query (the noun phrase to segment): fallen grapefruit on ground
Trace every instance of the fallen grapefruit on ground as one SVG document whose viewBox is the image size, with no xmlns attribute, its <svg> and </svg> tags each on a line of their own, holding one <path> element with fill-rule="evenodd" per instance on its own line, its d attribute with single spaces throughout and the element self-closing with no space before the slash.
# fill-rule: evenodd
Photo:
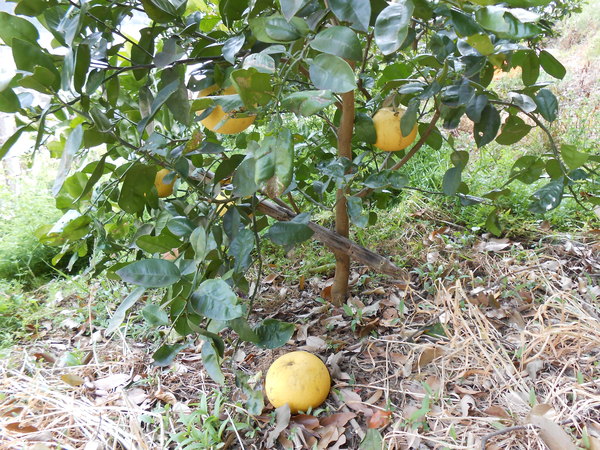
<svg viewBox="0 0 600 450">
<path fill-rule="evenodd" d="M 323 403 L 329 394 L 331 383 L 330 375 L 325 365 L 316 355 L 303 351 L 295 351 L 283 355 L 274 361 L 267 372 L 265 383 L 265 389 L 267 397 L 275 409 L 289 403 L 291 414 L 317 407 Z"/>
</svg>

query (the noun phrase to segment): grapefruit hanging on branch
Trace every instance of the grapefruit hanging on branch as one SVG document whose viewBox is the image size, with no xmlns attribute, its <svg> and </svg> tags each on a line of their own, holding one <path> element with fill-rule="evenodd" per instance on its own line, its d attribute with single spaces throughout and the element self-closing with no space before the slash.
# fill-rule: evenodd
<svg viewBox="0 0 600 450">
<path fill-rule="evenodd" d="M 404 113 L 403 109 L 396 109 L 389 107 L 384 107 L 377 111 L 373 118 L 373 121 L 376 133 L 376 141 L 374 145 L 381 150 L 390 152 L 403 150 L 415 141 L 417 133 L 417 127 L 416 123 L 410 133 L 406 136 L 402 134 L 400 123 Z"/>
<path fill-rule="evenodd" d="M 256 115 L 248 115 L 244 117 L 235 117 L 240 111 L 231 111 L 225 112 L 220 105 L 216 105 L 207 117 L 203 118 L 200 122 L 207 128 L 215 133 L 224 134 L 237 134 L 248 128 L 256 119 Z M 218 93 L 219 88 L 216 84 L 202 90 L 198 94 L 198 98 L 200 98 L 215 94 L 216 95 L 232 95 L 237 93 L 234 86 L 230 86 Z M 204 111 L 203 109 L 196 114 L 201 115 Z"/>
</svg>

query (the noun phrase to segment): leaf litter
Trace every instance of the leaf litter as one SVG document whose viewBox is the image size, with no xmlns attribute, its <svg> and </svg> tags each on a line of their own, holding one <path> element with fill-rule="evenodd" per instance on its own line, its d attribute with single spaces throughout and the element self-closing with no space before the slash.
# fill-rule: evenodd
<svg viewBox="0 0 600 450">
<path fill-rule="evenodd" d="M 272 361 L 282 354 L 302 347 L 317 354 L 327 363 L 333 380 L 332 392 L 323 407 L 295 416 L 268 406 L 251 420 L 256 431 L 252 436 L 229 429 L 224 436 L 225 448 L 348 448 L 435 449 L 508 448 L 517 449 L 574 448 L 586 439 L 593 447 L 600 438 L 600 394 L 598 358 L 600 354 L 600 319 L 598 277 L 600 270 L 600 245 L 594 241 L 555 240 L 537 246 L 488 239 L 491 245 L 475 243 L 468 259 L 459 245 L 452 246 L 453 233 L 445 230 L 425 237 L 429 244 L 418 262 L 425 264 L 428 253 L 438 252 L 437 263 L 449 268 L 443 276 L 422 273 L 405 280 L 378 280 L 369 277 L 365 268 L 354 267 L 352 296 L 345 307 L 337 309 L 318 298 L 330 284 L 325 275 L 299 279 L 297 286 L 280 276 L 269 276 L 262 284 L 256 319 L 272 317 L 297 323 L 297 333 L 284 348 L 265 351 L 244 343 L 237 349 L 232 366 L 223 367 L 231 399 L 221 408 L 220 421 L 243 415 L 247 395 L 234 385 L 234 369 L 254 376 L 255 389 L 262 390 L 262 376 Z M 76 336 L 54 337 L 23 348 L 0 363 L 0 446 L 11 450 L 35 444 L 73 448 L 167 448 L 169 437 L 182 429 L 177 416 L 192 413 L 201 394 L 209 395 L 220 388 L 205 374 L 197 347 L 183 351 L 169 368 L 151 367 L 149 344 L 133 344 L 118 333 L 105 340 L 98 338 L 98 330 L 89 330 Z M 68 367 L 57 357 L 47 358 L 42 355 L 60 355 L 76 345 L 81 352 L 94 354 L 83 365 Z M 167 421 L 160 406 L 170 405 L 172 414 Z"/>
</svg>

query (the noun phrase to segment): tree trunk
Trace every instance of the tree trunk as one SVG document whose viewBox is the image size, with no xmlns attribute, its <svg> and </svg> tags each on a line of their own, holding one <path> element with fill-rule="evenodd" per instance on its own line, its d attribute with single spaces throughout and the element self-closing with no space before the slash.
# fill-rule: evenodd
<svg viewBox="0 0 600 450">
<path fill-rule="evenodd" d="M 352 156 L 351 141 L 353 133 L 354 121 L 354 90 L 341 95 L 342 101 L 341 108 L 342 112 L 338 132 L 338 156 L 352 160 Z M 345 301 L 348 294 L 348 285 L 350 273 L 350 255 L 346 253 L 335 251 L 336 266 L 334 280 L 331 291 L 331 295 L 332 303 L 336 306 L 341 306 Z M 344 187 L 337 190 L 336 196 L 335 221 L 335 231 L 341 236 L 349 238 L 349 219 L 347 209 L 346 198 L 347 188 Z"/>
</svg>

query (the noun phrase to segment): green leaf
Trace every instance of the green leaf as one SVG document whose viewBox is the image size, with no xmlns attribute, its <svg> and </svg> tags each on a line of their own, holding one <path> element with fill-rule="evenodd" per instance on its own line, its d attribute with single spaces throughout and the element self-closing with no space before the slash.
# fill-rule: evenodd
<svg viewBox="0 0 600 450">
<path fill-rule="evenodd" d="M 17 17 L 2 11 L 0 14 L 0 39 L 8 46 L 12 46 L 12 40 L 15 38 L 34 43 L 39 39 L 39 34 L 36 27 L 29 21 L 19 17 Z"/>
<path fill-rule="evenodd" d="M 249 4 L 249 0 L 221 0 L 219 3 L 219 11 L 224 24 L 229 28 L 231 28 L 234 21 L 242 19 L 244 11 L 248 8 Z"/>
<path fill-rule="evenodd" d="M 363 214 L 362 199 L 358 197 L 350 196 L 346 198 L 348 213 L 348 215 L 352 223 L 360 228 L 365 228 L 368 223 L 368 215 Z"/>
<path fill-rule="evenodd" d="M 261 348 L 272 349 L 285 345 L 292 336 L 295 331 L 295 324 L 283 322 L 275 319 L 265 319 L 255 330 L 258 340 L 254 342 Z"/>
<path fill-rule="evenodd" d="M 255 239 L 253 231 L 249 229 L 242 229 L 235 237 L 229 246 L 228 253 L 235 258 L 234 267 L 235 272 L 242 273 L 247 270 L 251 263 L 251 254 L 254 249 Z"/>
<path fill-rule="evenodd" d="M 175 344 L 171 345 L 167 344 L 162 345 L 152 356 L 154 361 L 153 365 L 159 367 L 166 367 L 170 365 L 173 361 L 179 352 L 188 347 L 188 343 L 182 343 L 180 344 Z"/>
<path fill-rule="evenodd" d="M 486 220 L 485 228 L 496 236 L 500 236 L 502 233 L 502 227 L 499 220 L 498 211 L 495 209 L 490 212 Z"/>
<path fill-rule="evenodd" d="M 529 86 L 535 84 L 539 78 L 540 68 L 540 64 L 539 59 L 535 52 L 536 51 L 521 51 L 516 53 L 513 58 L 513 64 L 520 66 L 522 69 L 522 79 L 525 86 Z"/>
<path fill-rule="evenodd" d="M 60 76 L 53 58 L 47 53 L 36 43 L 27 42 L 18 38 L 13 38 L 12 43 L 12 47 L 13 59 L 17 68 L 29 72 L 34 72 L 35 66 L 41 66 L 47 69 L 59 80 Z"/>
<path fill-rule="evenodd" d="M 220 359 L 212 341 L 213 340 L 207 340 L 202 347 L 202 358 L 205 370 L 211 378 L 214 381 L 219 384 L 225 384 L 225 377 L 221 369 L 220 364 Z"/>
<path fill-rule="evenodd" d="M 234 193 L 236 196 L 245 197 L 253 195 L 259 188 L 255 181 L 255 164 L 256 162 L 252 154 L 248 154 L 244 160 L 240 163 L 235 172 L 233 177 Z M 259 144 L 252 142 L 248 149 L 257 148 Z"/>
<path fill-rule="evenodd" d="M 311 80 L 317 89 L 328 90 L 337 93 L 344 93 L 356 89 L 355 73 L 347 62 L 337 56 L 326 54 L 320 54 L 313 59 L 310 65 L 309 70 Z"/>
<path fill-rule="evenodd" d="M 524 122 L 521 118 L 515 115 L 511 115 L 506 120 L 502 127 L 500 135 L 496 138 L 496 142 L 502 145 L 511 145 L 519 141 L 528 134 L 532 127 Z"/>
<path fill-rule="evenodd" d="M 267 232 L 267 237 L 273 242 L 278 245 L 281 245 L 285 247 L 291 247 L 308 239 L 311 238 L 314 233 L 306 224 L 292 221 L 287 222 L 278 222 L 272 225 Z"/>
<path fill-rule="evenodd" d="M 89 112 L 93 122 L 97 129 L 101 132 L 107 132 L 112 130 L 113 125 L 104 112 L 100 108 L 96 106 L 92 106 Z"/>
<path fill-rule="evenodd" d="M 154 55 L 154 48 L 155 30 L 152 28 L 143 28 L 139 31 L 140 35 L 140 38 L 137 44 L 132 46 L 131 53 L 131 65 L 146 65 L 152 63 Z M 141 80 L 149 71 L 149 69 L 137 69 L 133 71 L 134 79 Z"/>
<path fill-rule="evenodd" d="M 412 99 L 409 103 L 408 107 L 401 118 L 400 123 L 401 132 L 403 136 L 409 136 L 415 126 L 417 122 L 417 118 L 419 110 L 420 103 L 418 99 Z"/>
<path fill-rule="evenodd" d="M 539 157 L 531 155 L 525 155 L 516 160 L 511 169 L 510 176 L 511 179 L 516 179 L 526 184 L 531 184 L 539 179 L 543 172 L 545 167 L 544 161 Z"/>
<path fill-rule="evenodd" d="M 301 91 L 290 94 L 283 98 L 282 103 L 282 107 L 299 115 L 307 117 L 311 116 L 321 111 L 331 105 L 335 103 L 336 99 L 330 90 L 308 90 L 306 91 Z"/>
<path fill-rule="evenodd" d="M 118 202 L 119 207 L 125 211 L 132 214 L 141 214 L 144 209 L 146 201 L 146 196 L 154 185 L 154 181 L 156 173 L 156 169 L 152 166 L 136 163 L 128 170 L 124 178 L 123 184 L 120 191 Z"/>
<path fill-rule="evenodd" d="M 123 281 L 145 287 L 150 288 L 166 287 L 171 285 L 180 280 L 181 276 L 180 272 L 176 265 L 170 261 L 159 259 L 146 259 L 131 263 L 115 272 L 120 276 Z"/>
<path fill-rule="evenodd" d="M 258 17 L 250 20 L 249 23 L 252 33 L 259 41 L 267 43 L 285 43 L 293 41 L 305 36 L 309 30 L 304 19 L 298 17 L 294 17 L 288 22 L 282 15 L 277 14 L 267 17 Z"/>
<path fill-rule="evenodd" d="M 564 161 L 569 168 L 569 169 L 574 170 L 584 165 L 588 160 L 590 155 L 586 154 L 588 153 L 579 152 L 574 145 L 563 144 L 561 147 L 561 155 Z"/>
<path fill-rule="evenodd" d="M 60 190 L 67 176 L 76 153 L 80 149 L 83 137 L 83 129 L 80 123 L 70 134 L 66 142 L 58 169 L 58 173 L 52 189 L 52 193 L 55 197 Z"/>
<path fill-rule="evenodd" d="M 203 227 L 199 226 L 192 232 L 189 239 L 195 254 L 195 260 L 199 262 L 203 261 L 206 255 L 207 244 L 207 240 L 206 231 Z"/>
<path fill-rule="evenodd" d="M 1 161 L 11 148 L 18 140 L 23 132 L 28 131 L 31 129 L 30 125 L 23 125 L 16 130 L 2 145 L 0 148 L 0 159 Z"/>
<path fill-rule="evenodd" d="M 119 306 L 115 311 L 112 316 L 106 328 L 105 333 L 110 334 L 117 330 L 124 320 L 127 312 L 141 297 L 145 292 L 146 288 L 142 287 L 137 287 L 123 300 Z"/>
<path fill-rule="evenodd" d="M 371 15 L 371 7 L 370 0 L 330 0 L 329 5 L 332 11 L 339 20 L 343 22 L 348 22 L 356 29 L 367 32 Z"/>
<path fill-rule="evenodd" d="M 474 138 L 476 143 L 479 148 L 484 146 L 495 139 L 497 135 L 501 122 L 500 114 L 498 112 L 490 103 L 483 110 L 479 122 L 475 123 L 474 128 Z"/>
<path fill-rule="evenodd" d="M 545 72 L 557 79 L 563 79 L 566 74 L 566 70 L 564 66 L 551 54 L 547 50 L 542 50 L 539 55 L 539 62 Z"/>
<path fill-rule="evenodd" d="M 263 73 L 254 68 L 247 69 L 239 69 L 232 72 L 230 78 L 246 108 L 253 109 L 258 105 L 266 105 L 272 98 L 273 87 L 271 78 L 269 74 Z"/>
<path fill-rule="evenodd" d="M 137 238 L 135 242 L 139 248 L 151 254 L 168 252 L 175 248 L 181 247 L 181 243 L 166 227 L 158 236 L 144 235 Z"/>
<path fill-rule="evenodd" d="M 215 320 L 220 320 L 225 321 L 234 319 L 242 316 L 244 312 L 242 306 L 237 301 L 237 297 L 228 284 L 224 281 L 220 279 L 209 279 L 202 282 L 199 287 L 192 295 L 190 299 L 190 305 L 195 312 L 205 317 Z"/>
<path fill-rule="evenodd" d="M 398 50 L 407 36 L 411 18 L 414 8 L 414 6 L 411 0 L 401 0 L 400 2 L 391 4 L 382 11 L 377 18 L 375 25 L 375 42 L 385 56 Z"/>
<path fill-rule="evenodd" d="M 88 216 L 82 215 L 68 222 L 64 227 L 61 234 L 65 238 L 69 241 L 74 241 L 78 240 L 82 238 L 88 234 L 90 229 L 90 224 L 93 220 Z"/>
<path fill-rule="evenodd" d="M 56 5 L 56 0 L 20 0 L 15 8 L 15 14 L 22 15 L 34 17 L 39 15 L 44 12 L 50 7 Z"/>
<path fill-rule="evenodd" d="M 508 39 L 518 40 L 530 38 L 540 33 L 542 29 L 531 23 L 523 23 L 510 13 L 510 9 L 499 6 L 491 5 L 477 10 L 475 14 L 477 22 L 485 29 L 494 32 L 498 37 Z"/>
<path fill-rule="evenodd" d="M 362 112 L 358 112 L 355 117 L 354 133 L 353 138 L 357 138 L 360 142 L 364 142 L 368 144 L 374 144 L 376 141 L 376 131 L 371 116 Z"/>
<path fill-rule="evenodd" d="M 543 116 L 543 118 L 550 122 L 556 120 L 558 113 L 558 102 L 555 96 L 550 90 L 546 89 L 541 89 L 535 96 L 534 100 L 538 108 L 539 113 Z"/>
<path fill-rule="evenodd" d="M 376 428 L 368 428 L 366 433 L 363 439 L 360 444 L 359 450 L 380 450 L 384 447 L 383 438 L 380 431 Z"/>
<path fill-rule="evenodd" d="M 482 29 L 473 18 L 472 16 L 467 14 L 463 11 L 456 9 L 452 9 L 450 12 L 450 17 L 451 17 L 454 28 L 459 36 L 464 37 L 474 35 L 480 33 Z"/>
<path fill-rule="evenodd" d="M 11 113 L 17 112 L 20 108 L 20 104 L 19 99 L 12 89 L 6 88 L 0 92 L 0 112 Z"/>
<path fill-rule="evenodd" d="M 449 196 L 455 195 L 458 191 L 461 184 L 462 168 L 460 167 L 453 167 L 447 170 L 443 178 L 442 188 L 444 193 Z"/>
<path fill-rule="evenodd" d="M 321 52 L 331 54 L 346 59 L 361 61 L 363 56 L 360 42 L 354 31 L 349 28 L 341 26 L 334 26 L 325 29 L 317 34 L 310 43 L 310 47 Z"/>
<path fill-rule="evenodd" d="M 255 151 L 256 164 L 255 170 L 255 180 L 257 184 L 266 180 L 265 191 L 270 198 L 280 197 L 287 188 L 291 182 L 293 177 L 294 147 L 291 132 L 286 128 L 280 130 L 275 136 L 269 136 L 262 141 L 261 145 L 260 158 Z M 268 159 L 271 161 L 273 170 L 263 171 L 264 163 Z M 266 176 L 269 173 L 271 174 L 267 179 Z"/>
<path fill-rule="evenodd" d="M 91 61 L 91 54 L 89 45 L 85 44 L 80 44 L 77 48 L 75 61 L 74 72 L 73 80 L 74 88 L 78 93 L 82 93 L 83 87 L 86 81 L 87 75 Z"/>
<path fill-rule="evenodd" d="M 235 60 L 235 56 L 242 48 L 245 42 L 245 36 L 242 34 L 229 38 L 223 45 L 222 52 L 224 59 L 232 64 L 234 64 Z"/>
<path fill-rule="evenodd" d="M 289 21 L 305 4 L 309 0 L 279 0 L 281 10 L 285 19 Z"/>
<path fill-rule="evenodd" d="M 470 46 L 474 48 L 482 55 L 486 56 L 491 55 L 494 51 L 494 46 L 490 39 L 488 35 L 484 33 L 470 35 L 466 40 L 466 41 Z"/>
<path fill-rule="evenodd" d="M 169 318 L 167 313 L 158 305 L 152 303 L 147 305 L 142 309 L 141 313 L 143 317 L 148 323 L 150 325 L 155 327 L 167 325 L 169 322 Z"/>
<path fill-rule="evenodd" d="M 542 214 L 555 208 L 561 204 L 564 188 L 564 180 L 562 177 L 556 180 L 553 180 L 535 192 L 532 196 L 533 200 L 528 209 L 534 213 Z"/>
<path fill-rule="evenodd" d="M 57 90 L 60 85 L 60 80 L 55 72 L 49 70 L 45 67 L 40 66 L 36 66 L 33 71 L 33 75 L 25 76 L 18 81 L 19 85 L 25 88 L 35 90 L 44 94 L 51 95 L 53 90 Z"/>
<path fill-rule="evenodd" d="M 137 128 L 138 132 L 142 134 L 147 124 L 152 120 L 159 110 L 167 101 L 179 88 L 180 84 L 180 80 L 175 80 L 170 83 L 161 89 L 156 96 L 151 106 L 149 115 L 145 117 L 138 123 Z"/>
</svg>

